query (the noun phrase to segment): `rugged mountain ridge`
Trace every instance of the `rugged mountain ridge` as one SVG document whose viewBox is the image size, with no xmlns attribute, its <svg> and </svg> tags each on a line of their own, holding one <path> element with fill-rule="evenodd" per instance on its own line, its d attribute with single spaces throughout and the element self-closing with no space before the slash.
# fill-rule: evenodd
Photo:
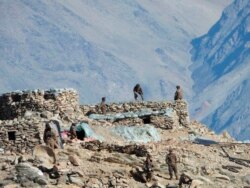
<svg viewBox="0 0 250 188">
<path fill-rule="evenodd" d="M 121 101 L 133 99 L 131 90 L 138 81 L 144 89 L 146 99 L 151 100 L 172 98 L 177 83 L 183 86 L 187 98 L 191 97 L 192 93 L 190 71 L 186 68 L 191 64 L 189 51 L 191 39 L 206 32 L 211 25 L 219 18 L 221 11 L 230 0 L 224 0 L 220 1 L 192 0 L 189 7 L 184 1 L 154 1 L 134 0 L 116 1 L 110 0 L 106 1 L 94 0 L 77 1 L 41 0 L 36 1 L 22 0 L 18 1 L 4 0 L 0 2 L 0 45 L 1 64 L 0 77 L 5 78 L 0 81 L 0 92 L 6 92 L 18 89 L 52 88 L 73 87 L 85 94 L 81 96 L 81 102 L 98 102 L 102 96 L 107 96 L 109 101 Z"/>
<path fill-rule="evenodd" d="M 220 20 L 211 28 L 207 34 L 192 41 L 193 47 L 191 52 L 194 63 L 191 67 L 193 72 L 192 77 L 194 80 L 194 89 L 197 93 L 196 100 L 193 104 L 194 116 L 202 121 L 215 131 L 220 132 L 226 130 L 237 139 L 250 139 L 249 131 L 249 108 L 250 104 L 248 99 L 250 67 L 250 50 L 249 46 L 250 38 L 250 2 L 246 0 L 236 0 L 224 10 Z"/>
</svg>

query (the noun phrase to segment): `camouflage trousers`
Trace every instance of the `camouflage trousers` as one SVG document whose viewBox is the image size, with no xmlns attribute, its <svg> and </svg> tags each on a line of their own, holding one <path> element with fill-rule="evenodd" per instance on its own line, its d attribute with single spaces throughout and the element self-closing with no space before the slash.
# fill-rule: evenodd
<svg viewBox="0 0 250 188">
<path fill-rule="evenodd" d="M 58 144 L 57 143 L 53 138 L 48 138 L 46 142 L 46 145 L 54 150 L 55 148 L 59 148 Z"/>
<path fill-rule="evenodd" d="M 169 164 L 168 167 L 170 178 L 171 180 L 173 177 L 173 171 L 177 180 L 178 178 L 177 166 L 173 164 Z"/>
</svg>

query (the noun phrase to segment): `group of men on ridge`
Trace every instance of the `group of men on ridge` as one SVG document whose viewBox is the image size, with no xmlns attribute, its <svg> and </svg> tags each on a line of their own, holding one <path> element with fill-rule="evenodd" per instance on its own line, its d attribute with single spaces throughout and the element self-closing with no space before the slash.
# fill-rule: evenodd
<svg viewBox="0 0 250 188">
<path fill-rule="evenodd" d="M 58 148 L 59 148 L 57 141 L 58 136 L 54 130 L 50 127 L 49 123 L 46 123 L 46 125 L 44 133 L 44 141 L 46 145 L 53 149 Z M 166 156 L 166 163 L 168 167 L 170 178 L 171 180 L 173 177 L 174 174 L 177 181 L 178 180 L 177 159 L 176 155 L 173 151 L 173 149 L 169 149 L 169 153 Z M 151 181 L 153 174 L 153 165 L 152 158 L 150 154 L 148 154 L 144 163 L 143 172 L 144 175 L 142 179 L 146 182 Z M 142 88 L 141 88 L 140 84 L 136 84 L 134 88 L 133 87 L 134 99 L 138 100 L 139 95 L 142 101 L 144 100 Z M 191 184 L 192 180 L 191 178 L 184 174 L 181 174 L 179 181 L 179 186 L 182 187 L 182 184 Z M 71 140 L 77 138 L 78 138 L 77 132 L 76 129 L 76 124 L 72 122 L 72 126 L 70 128 L 69 135 Z M 174 100 L 182 100 L 183 97 L 183 93 L 180 87 L 181 86 L 176 86 L 176 91 L 174 96 Z M 106 114 L 107 110 L 106 99 L 105 97 L 102 97 L 100 105 L 100 109 L 102 113 L 102 114 Z"/>
<path fill-rule="evenodd" d="M 136 84 L 133 89 L 134 97 L 134 98 L 137 102 L 139 95 L 141 99 L 143 102 L 144 98 L 143 95 L 143 91 L 140 85 L 141 84 Z M 183 92 L 178 84 L 176 87 L 176 91 L 174 97 L 175 102 L 177 100 L 182 100 L 183 98 Z M 104 97 L 102 97 L 100 105 L 100 109 L 102 113 L 102 114 L 106 114 L 107 108 L 106 102 L 106 98 Z"/>
</svg>

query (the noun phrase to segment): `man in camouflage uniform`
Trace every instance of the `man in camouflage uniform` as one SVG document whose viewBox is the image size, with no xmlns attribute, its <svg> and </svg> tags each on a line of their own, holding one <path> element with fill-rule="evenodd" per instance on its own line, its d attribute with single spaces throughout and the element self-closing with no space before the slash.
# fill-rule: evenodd
<svg viewBox="0 0 250 188">
<path fill-rule="evenodd" d="M 44 132 L 44 138 L 43 136 L 44 141 L 48 147 L 52 148 L 54 150 L 55 148 L 59 148 L 57 141 L 57 135 L 51 128 L 49 124 L 50 123 L 46 123 L 46 126 Z"/>
<path fill-rule="evenodd" d="M 182 188 L 182 185 L 185 184 L 187 185 L 191 185 L 192 181 L 193 181 L 192 178 L 191 178 L 187 175 L 183 173 L 182 173 L 179 180 L 179 185 L 178 183 L 179 187 L 180 188 Z"/>
<path fill-rule="evenodd" d="M 69 131 L 70 134 L 69 135 L 71 140 L 77 138 L 76 129 L 76 123 L 72 123 L 72 124 Z"/>
<path fill-rule="evenodd" d="M 102 114 L 106 114 L 107 108 L 106 104 L 105 101 L 106 103 L 106 98 L 104 97 L 102 97 L 102 101 L 101 102 L 100 107 Z"/>
<path fill-rule="evenodd" d="M 174 98 L 175 102 L 177 100 L 182 100 L 183 98 L 183 92 L 178 84 L 176 87 L 176 90 Z"/>
<path fill-rule="evenodd" d="M 153 167 L 152 158 L 150 154 L 147 154 L 147 157 L 145 163 L 144 161 L 144 166 L 143 168 L 145 177 L 144 175 L 143 178 L 145 182 L 150 182 L 152 178 L 153 174 L 153 169 L 152 169 Z"/>
<path fill-rule="evenodd" d="M 141 87 L 140 84 L 136 84 L 136 85 L 133 90 L 134 94 L 134 97 L 136 101 L 138 97 L 138 95 L 140 95 L 142 100 L 144 100 L 143 97 L 143 92 Z"/>
<path fill-rule="evenodd" d="M 173 149 L 169 149 L 169 152 L 166 157 L 166 162 L 168 165 L 169 175 L 170 173 L 170 179 L 174 178 L 173 177 L 173 172 L 174 172 L 176 179 L 177 180 L 178 180 L 177 169 L 177 158 L 175 154 L 173 153 Z"/>
</svg>

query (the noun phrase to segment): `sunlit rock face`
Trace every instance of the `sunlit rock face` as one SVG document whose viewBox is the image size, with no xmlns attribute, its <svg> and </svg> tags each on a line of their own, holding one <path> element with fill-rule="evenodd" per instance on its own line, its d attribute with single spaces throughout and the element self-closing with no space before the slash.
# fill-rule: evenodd
<svg viewBox="0 0 250 188">
<path fill-rule="evenodd" d="M 250 54 L 250 18 L 249 14 L 250 10 L 250 3 L 246 0 L 237 0 L 225 9 L 219 21 L 211 28 L 207 34 L 192 41 L 193 47 L 192 52 L 192 58 L 194 62 L 191 68 L 193 72 L 191 77 L 195 80 L 194 89 L 197 92 L 196 101 L 193 106 L 195 110 L 193 110 L 195 117 L 202 120 L 217 132 L 221 132 L 226 129 L 231 134 L 238 139 L 250 139 L 249 128 L 249 108 L 250 104 L 248 99 L 249 97 Z"/>
</svg>

